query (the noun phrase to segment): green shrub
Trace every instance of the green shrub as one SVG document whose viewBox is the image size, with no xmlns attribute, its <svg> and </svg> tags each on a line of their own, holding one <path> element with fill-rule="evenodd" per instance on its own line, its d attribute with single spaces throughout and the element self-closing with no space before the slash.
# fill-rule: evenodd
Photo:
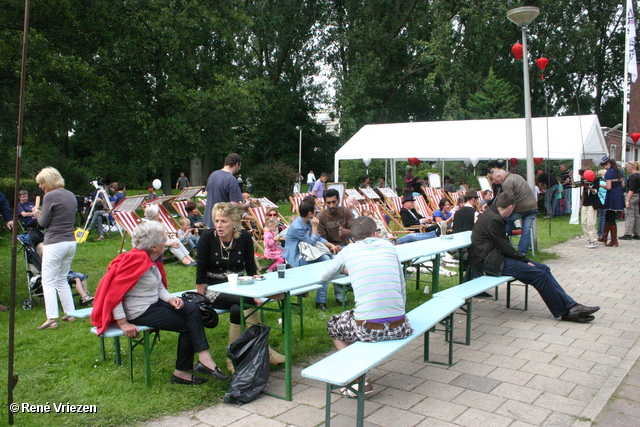
<svg viewBox="0 0 640 427">
<path fill-rule="evenodd" d="M 288 200 L 288 196 L 291 194 L 293 185 L 296 181 L 297 173 L 295 169 L 284 162 L 276 161 L 263 163 L 253 168 L 252 173 L 250 178 L 253 186 L 253 197 L 266 197 L 275 202 L 284 200 Z"/>
</svg>

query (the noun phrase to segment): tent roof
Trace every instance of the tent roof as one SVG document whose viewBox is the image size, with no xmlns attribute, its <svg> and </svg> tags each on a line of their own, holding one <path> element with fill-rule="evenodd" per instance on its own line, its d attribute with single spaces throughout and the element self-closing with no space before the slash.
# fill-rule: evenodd
<svg viewBox="0 0 640 427">
<path fill-rule="evenodd" d="M 525 118 L 456 121 L 441 121 L 367 125 L 362 128 L 335 153 L 335 161 L 346 159 L 381 158 L 392 158 L 405 160 L 411 156 L 424 160 L 434 159 L 461 160 L 469 159 L 526 158 L 526 149 Z M 599 159 L 608 152 L 597 115 L 532 118 L 532 126 L 534 157 L 579 160 L 584 153 L 585 158 Z M 547 134 L 549 145 L 547 150 Z"/>
</svg>

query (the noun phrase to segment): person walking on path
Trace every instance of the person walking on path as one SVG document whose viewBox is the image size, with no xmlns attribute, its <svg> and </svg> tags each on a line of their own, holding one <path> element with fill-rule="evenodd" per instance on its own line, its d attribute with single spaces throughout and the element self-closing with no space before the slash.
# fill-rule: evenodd
<svg viewBox="0 0 640 427">
<path fill-rule="evenodd" d="M 627 163 L 627 169 L 630 174 L 628 181 L 628 190 L 625 205 L 625 234 L 619 238 L 622 240 L 629 240 L 633 239 L 640 240 L 640 175 L 639 171 L 640 165 L 638 161 L 631 161 Z"/>
</svg>

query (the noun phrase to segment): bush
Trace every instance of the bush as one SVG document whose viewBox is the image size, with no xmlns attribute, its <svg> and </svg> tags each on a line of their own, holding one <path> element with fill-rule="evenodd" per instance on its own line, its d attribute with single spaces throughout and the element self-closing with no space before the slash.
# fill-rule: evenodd
<svg viewBox="0 0 640 427">
<path fill-rule="evenodd" d="M 15 184 L 15 177 L 7 177 L 5 178 L 0 178 L 0 190 L 6 197 L 11 206 L 13 203 Z M 20 189 L 25 189 L 31 193 L 39 188 L 34 178 L 28 178 L 26 179 L 20 179 Z"/>
<path fill-rule="evenodd" d="M 253 168 L 250 178 L 253 188 L 253 197 L 266 197 L 275 202 L 283 200 L 288 200 L 288 196 L 292 193 L 292 189 L 293 185 L 296 181 L 297 173 L 295 169 L 286 163 L 279 161 L 263 163 Z"/>
</svg>

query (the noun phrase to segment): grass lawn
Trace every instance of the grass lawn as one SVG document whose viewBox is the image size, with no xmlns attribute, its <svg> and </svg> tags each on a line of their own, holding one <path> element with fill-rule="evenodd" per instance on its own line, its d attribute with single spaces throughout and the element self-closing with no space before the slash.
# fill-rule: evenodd
<svg viewBox="0 0 640 427">
<path fill-rule="evenodd" d="M 141 355 L 134 360 L 134 383 L 129 382 L 126 356 L 122 366 L 114 365 L 112 340 L 106 340 L 108 354 L 106 363 L 99 359 L 99 339 L 89 332 L 90 324 L 88 319 L 80 319 L 71 325 L 61 321 L 57 330 L 40 331 L 35 329 L 46 319 L 42 303 L 31 310 L 22 310 L 19 305 L 28 295 L 23 253 L 19 250 L 17 261 L 17 297 L 14 371 L 20 377 L 14 392 L 14 401 L 20 404 L 43 405 L 50 404 L 97 405 L 96 414 L 16 413 L 16 426 L 84 426 L 129 425 L 135 422 L 191 409 L 208 407 L 220 402 L 226 390 L 227 383 L 211 380 L 202 386 L 190 387 L 169 384 L 175 361 L 177 333 L 163 332 L 152 356 L 152 388 L 146 388 L 144 381 Z M 324 327 L 328 318 L 341 310 L 336 306 L 331 287 L 327 299 L 330 310 L 323 313 L 315 310 L 314 295 L 305 299 L 305 335 L 303 340 L 293 339 L 293 363 L 303 363 L 309 356 L 329 351 L 333 347 Z M 73 265 L 74 270 L 89 274 L 89 290 L 94 291 L 109 262 L 116 256 L 120 241 L 119 233 L 113 233 L 102 242 L 89 241 L 78 246 Z M 534 260 L 539 261 L 553 257 L 545 248 L 581 234 L 580 225 L 569 225 L 567 216 L 551 219 L 552 235 L 548 232 L 547 219 L 541 219 L 538 223 L 539 245 L 543 252 L 537 251 Z M 10 233 L 4 231 L 0 236 L 0 300 L 6 305 L 9 301 L 11 250 Z M 166 266 L 170 292 L 194 288 L 196 269 L 174 264 Z M 228 316 L 223 315 L 217 329 L 207 331 L 213 357 L 225 371 L 225 349 L 227 342 Z M 431 297 L 415 289 L 415 283 L 411 277 L 408 281 L 408 311 Z M 0 366 L 0 399 L 6 403 L 6 360 Z M 281 332 L 273 329 L 270 340 L 272 347 L 280 350 L 284 339 Z M 441 289 L 458 283 L 458 278 L 441 277 Z M 8 335 L 8 312 L 0 313 L 3 330 Z M 7 355 L 7 340 L 0 341 L 0 354 Z M 267 323 L 277 325 L 275 314 L 266 313 Z M 280 210 L 286 216 L 290 215 L 288 205 L 282 204 Z M 7 423 L 6 409 L 0 416 L 0 422 Z M 298 333 L 298 322 L 294 317 L 294 334 Z M 128 238 L 125 248 L 131 248 Z"/>
</svg>

